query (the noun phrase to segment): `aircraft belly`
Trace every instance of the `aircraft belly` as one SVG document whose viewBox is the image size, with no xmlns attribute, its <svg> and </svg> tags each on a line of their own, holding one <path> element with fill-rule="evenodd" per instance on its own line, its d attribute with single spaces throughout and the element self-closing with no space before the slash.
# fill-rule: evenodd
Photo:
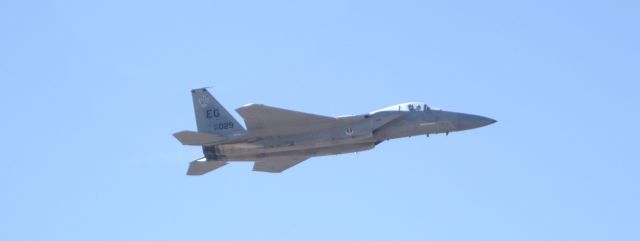
<svg viewBox="0 0 640 241">
<path fill-rule="evenodd" d="M 329 147 L 316 149 L 314 150 L 308 150 L 307 153 L 315 156 L 334 155 L 346 153 L 350 153 L 364 151 L 369 150 L 374 148 L 375 144 L 373 143 L 360 143 L 362 144 L 358 144 L 339 146 Z"/>
<path fill-rule="evenodd" d="M 298 155 L 315 156 L 332 155 L 362 151 L 372 149 L 375 145 L 369 140 L 368 142 L 364 142 L 345 144 L 314 146 L 302 146 L 274 147 L 269 147 L 257 149 L 243 149 L 245 150 L 236 149 L 232 152 L 226 152 L 224 153 L 228 160 L 251 160 L 257 158 L 283 156 Z"/>
<path fill-rule="evenodd" d="M 333 155 L 363 151 L 371 149 L 375 146 L 373 143 L 359 143 L 361 144 L 342 145 L 321 147 L 319 148 L 310 148 L 288 151 L 282 151 L 278 152 L 266 153 L 263 155 L 270 156 L 284 156 L 295 155 L 318 156 Z"/>
</svg>

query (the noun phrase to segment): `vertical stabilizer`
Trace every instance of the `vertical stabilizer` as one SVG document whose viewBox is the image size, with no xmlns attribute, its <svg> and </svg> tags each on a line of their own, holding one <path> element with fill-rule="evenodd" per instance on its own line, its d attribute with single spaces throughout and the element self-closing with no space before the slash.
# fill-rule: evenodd
<svg viewBox="0 0 640 241">
<path fill-rule="evenodd" d="M 226 137 L 232 137 L 242 135 L 245 133 L 245 129 L 233 117 L 211 94 L 207 89 L 204 88 L 200 89 L 195 89 L 191 91 L 193 100 L 198 132 L 211 133 Z"/>
</svg>

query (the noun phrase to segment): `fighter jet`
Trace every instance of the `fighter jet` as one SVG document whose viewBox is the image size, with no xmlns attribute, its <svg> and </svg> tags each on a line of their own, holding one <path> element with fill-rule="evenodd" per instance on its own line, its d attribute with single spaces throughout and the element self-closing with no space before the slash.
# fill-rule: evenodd
<svg viewBox="0 0 640 241">
<path fill-rule="evenodd" d="M 225 165 L 230 161 L 254 161 L 253 170 L 262 172 L 279 173 L 312 157 L 366 151 L 387 140 L 411 136 L 453 132 L 481 127 L 497 122 L 492 119 L 476 115 L 444 111 L 419 102 L 412 102 L 395 105 L 368 113 L 359 115 L 335 117 L 324 116 L 283 109 L 260 104 L 247 104 L 235 110 L 244 120 L 245 128 L 215 99 L 207 88 L 191 90 L 197 126 L 197 131 L 181 131 L 172 135 L 184 145 L 202 146 L 204 157 L 191 162 L 186 175 L 202 175 Z"/>
</svg>

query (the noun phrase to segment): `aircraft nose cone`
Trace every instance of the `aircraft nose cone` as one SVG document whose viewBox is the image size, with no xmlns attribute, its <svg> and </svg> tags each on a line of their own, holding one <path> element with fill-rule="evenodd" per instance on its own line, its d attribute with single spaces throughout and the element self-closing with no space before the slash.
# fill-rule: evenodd
<svg viewBox="0 0 640 241">
<path fill-rule="evenodd" d="M 485 117 L 481 117 L 484 119 L 480 122 L 483 122 L 483 125 L 481 126 L 484 126 L 492 124 L 497 122 L 497 121 L 491 118 Z"/>
<path fill-rule="evenodd" d="M 462 130 L 477 128 L 489 125 L 494 123 L 497 122 L 496 120 L 489 118 L 481 116 L 475 115 L 465 114 L 461 114 L 458 118 L 458 123 L 457 127 Z"/>
</svg>

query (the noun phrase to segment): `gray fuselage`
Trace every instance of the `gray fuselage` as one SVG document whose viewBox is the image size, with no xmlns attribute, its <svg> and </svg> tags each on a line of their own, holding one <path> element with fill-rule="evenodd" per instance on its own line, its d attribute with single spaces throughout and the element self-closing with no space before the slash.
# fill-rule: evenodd
<svg viewBox="0 0 640 241">
<path fill-rule="evenodd" d="M 397 111 L 392 110 L 380 111 L 362 115 L 342 117 L 336 117 L 335 123 L 318 126 L 308 126 L 299 132 L 285 135 L 258 133 L 253 133 L 249 131 L 243 135 L 235 137 L 222 144 L 210 146 L 203 146 L 205 157 L 212 160 L 229 160 L 240 161 L 244 160 L 251 161 L 255 159 L 297 155 L 304 156 L 316 156 L 331 155 L 363 151 L 371 149 L 376 145 L 386 140 L 411 136 L 455 132 L 484 126 L 494 123 L 493 119 L 475 115 L 428 109 L 423 110 Z"/>
</svg>

